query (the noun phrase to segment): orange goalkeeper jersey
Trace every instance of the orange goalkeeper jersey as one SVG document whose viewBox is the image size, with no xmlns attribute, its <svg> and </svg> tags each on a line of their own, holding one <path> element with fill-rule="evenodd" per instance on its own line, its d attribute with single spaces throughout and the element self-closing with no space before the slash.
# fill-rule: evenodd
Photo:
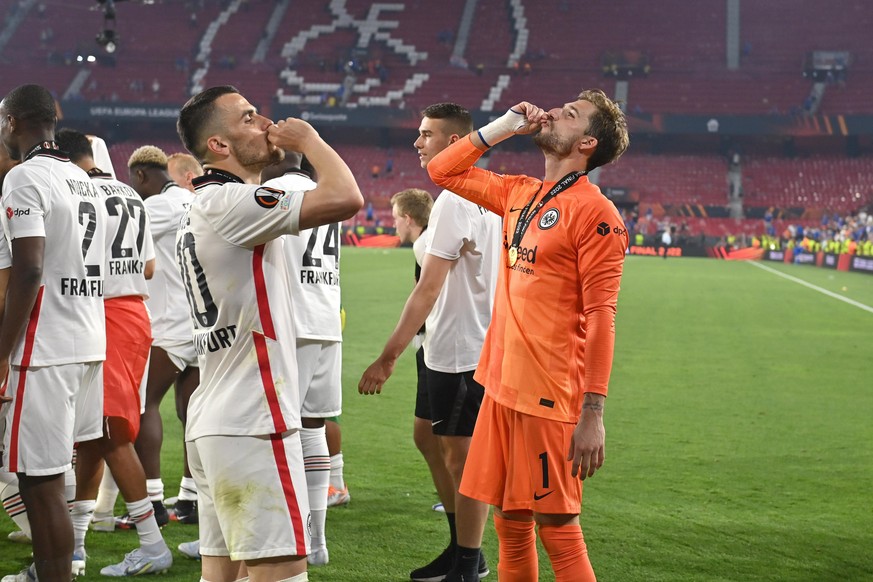
<svg viewBox="0 0 873 582">
<path fill-rule="evenodd" d="M 501 175 L 472 166 L 483 153 L 467 139 L 461 139 L 434 158 L 426 167 L 434 183 L 503 216 L 504 249 L 491 322 L 475 377 L 498 403 L 526 414 L 567 422 L 578 422 L 584 391 L 606 395 L 613 358 L 615 312 L 628 236 L 623 221 L 613 204 L 585 176 L 544 205 L 531 222 L 519 246 L 517 262 L 510 267 L 506 256 L 520 213 L 539 189 L 535 203 L 542 199 L 555 184 L 526 176 Z"/>
</svg>

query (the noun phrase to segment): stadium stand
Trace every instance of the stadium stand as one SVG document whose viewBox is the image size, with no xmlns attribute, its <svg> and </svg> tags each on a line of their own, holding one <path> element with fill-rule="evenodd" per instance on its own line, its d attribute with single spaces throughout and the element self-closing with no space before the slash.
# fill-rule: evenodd
<svg viewBox="0 0 873 582">
<path fill-rule="evenodd" d="M 469 36 L 463 34 L 465 0 L 376 4 L 363 0 L 311 0 L 304 10 L 294 2 L 263 0 L 187 0 L 156 5 L 128 1 L 117 5 L 118 51 L 108 56 L 92 41 L 101 24 L 100 10 L 82 3 L 48 2 L 46 13 L 31 9 L 0 53 L 5 68 L 0 87 L 5 93 L 23 79 L 45 85 L 57 95 L 92 102 L 181 104 L 196 85 L 236 84 L 268 116 L 275 97 L 312 106 L 363 107 L 383 104 L 410 111 L 410 136 L 378 139 L 379 147 L 333 140 L 351 165 L 376 213 L 385 211 L 390 194 L 411 184 L 431 189 L 410 146 L 417 111 L 434 102 L 453 100 L 471 109 L 501 110 L 525 98 L 552 107 L 557 95 L 570 99 L 582 87 L 601 87 L 614 94 L 617 80 L 603 75 L 602 53 L 628 51 L 648 57 L 650 74 L 628 79 L 628 112 L 632 115 L 669 114 L 793 116 L 795 123 L 814 127 L 820 120 L 801 114 L 813 82 L 801 75 L 804 56 L 812 50 L 846 50 L 853 56 L 847 77 L 827 85 L 819 112 L 828 115 L 873 114 L 872 45 L 865 40 L 867 5 L 861 0 L 833 0 L 826 11 L 841 18 L 814 18 L 789 0 L 740 3 L 740 69 L 731 71 L 726 67 L 726 15 L 723 2 L 689 10 L 682 0 L 636 4 L 634 18 L 627 18 L 627 6 L 606 3 L 580 22 L 569 0 L 478 0 L 469 14 Z M 869 155 L 846 158 L 845 146 L 832 143 L 820 149 L 805 143 L 796 158 L 774 151 L 745 157 L 742 171 L 745 207 L 807 208 L 817 211 L 848 212 L 870 203 L 873 186 Z M 724 143 L 680 145 L 666 151 L 645 146 L 638 140 L 620 162 L 601 171 L 600 185 L 631 190 L 639 204 L 669 209 L 689 205 L 712 208 L 727 205 L 727 161 Z M 489 156 L 491 170 L 539 174 L 540 154 L 500 148 Z M 761 222 L 729 219 L 717 213 L 713 216 L 687 216 L 692 232 L 748 231 Z M 142 142 L 128 131 L 112 147 L 113 162 L 122 169 L 131 150 Z M 169 131 L 157 144 L 169 152 L 182 150 Z M 340 90 L 353 60 L 354 86 L 349 96 Z M 97 55 L 97 63 L 78 62 L 78 55 Z M 786 34 L 773 35 L 772 22 L 778 21 Z M 395 166 L 392 173 L 383 171 L 389 158 Z M 463 47 L 462 58 L 451 58 L 457 47 Z M 32 41 L 35 32 L 42 37 L 37 48 Z M 265 58 L 252 62 L 260 47 Z M 383 169 L 374 179 L 373 166 Z"/>
<path fill-rule="evenodd" d="M 820 208 L 839 213 L 847 213 L 870 202 L 870 197 L 873 192 L 873 161 L 870 157 L 856 158 L 815 156 L 801 159 L 765 158 L 748 160 L 744 173 L 745 202 L 752 206 L 765 206 L 784 207 L 791 206 Z"/>
</svg>

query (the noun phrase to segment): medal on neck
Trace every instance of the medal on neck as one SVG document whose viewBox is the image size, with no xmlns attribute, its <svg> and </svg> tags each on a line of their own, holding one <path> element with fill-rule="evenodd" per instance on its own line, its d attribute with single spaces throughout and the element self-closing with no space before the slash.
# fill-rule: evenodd
<svg viewBox="0 0 873 582">
<path fill-rule="evenodd" d="M 511 268 L 518 262 L 520 244 L 526 231 L 537 214 L 542 208 L 546 204 L 554 198 L 561 192 L 574 184 L 578 179 L 587 174 L 587 171 L 581 172 L 574 171 L 568 174 L 558 182 L 554 186 L 531 211 L 531 207 L 542 188 L 542 184 L 530 200 L 521 211 L 515 229 L 512 239 L 512 242 L 507 251 L 507 265 Z"/>
</svg>

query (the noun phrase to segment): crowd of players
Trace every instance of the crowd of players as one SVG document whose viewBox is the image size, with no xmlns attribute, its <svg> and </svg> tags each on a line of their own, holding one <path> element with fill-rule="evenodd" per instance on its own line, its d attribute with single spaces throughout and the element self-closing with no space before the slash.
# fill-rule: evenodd
<svg viewBox="0 0 873 582">
<path fill-rule="evenodd" d="M 0 101 L 0 160 L 5 244 L 0 244 L 0 294 L 6 307 L 0 330 L 0 376 L 9 376 L 2 395 L 4 506 L 33 545 L 34 564 L 3 582 L 68 580 L 86 570 L 86 531 L 136 528 L 140 545 L 101 574 L 127 576 L 165 572 L 173 561 L 159 528 L 168 521 L 160 469 L 162 397 L 175 385 L 176 413 L 185 427 L 185 472 L 172 513 L 180 522 L 199 523 L 199 539 L 179 546 L 183 554 L 202 559 L 202 581 L 307 580 L 307 566 L 327 565 L 326 507 L 349 501 L 335 417 L 341 413 L 342 325 L 339 279 L 340 223 L 359 211 L 364 201 L 348 166 L 306 121 L 291 118 L 274 123 L 263 116 L 232 86 L 213 87 L 191 98 L 181 110 L 176 129 L 190 154 L 167 155 L 153 145 L 138 148 L 128 161 L 129 185 L 115 179 L 99 141 L 73 130 L 56 131 L 54 101 L 43 87 L 24 84 Z M 558 580 L 594 580 L 579 522 L 582 482 L 604 463 L 603 409 L 612 362 L 615 308 L 628 235 L 615 208 L 586 177 L 587 172 L 617 159 L 629 145 L 624 115 L 601 91 L 585 91 L 571 102 L 547 111 L 524 101 L 478 131 L 464 108 L 446 102 L 425 109 L 414 146 L 431 180 L 445 189 L 434 203 L 424 190 L 402 190 L 391 201 L 400 239 L 414 243 L 417 282 L 381 355 L 360 377 L 361 394 L 379 394 L 409 342 L 419 348 L 414 440 L 429 468 L 449 525 L 449 544 L 433 561 L 410 572 L 411 580 L 475 581 L 491 573 L 480 546 L 491 504 L 500 546 L 497 573 L 504 580 L 537 580 L 536 527 Z M 544 179 L 496 174 L 474 166 L 485 150 L 514 135 L 531 135 L 545 158 Z M 127 515 L 112 516 L 118 491 L 124 496 Z"/>
</svg>

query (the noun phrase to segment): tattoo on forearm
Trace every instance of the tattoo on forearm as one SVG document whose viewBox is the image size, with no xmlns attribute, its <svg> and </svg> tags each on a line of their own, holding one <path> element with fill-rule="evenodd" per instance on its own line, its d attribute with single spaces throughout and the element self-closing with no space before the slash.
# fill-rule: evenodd
<svg viewBox="0 0 873 582">
<path fill-rule="evenodd" d="M 603 411 L 604 405 L 602 399 L 598 399 L 590 398 L 586 395 L 584 399 L 582 408 L 595 411 Z"/>
</svg>

